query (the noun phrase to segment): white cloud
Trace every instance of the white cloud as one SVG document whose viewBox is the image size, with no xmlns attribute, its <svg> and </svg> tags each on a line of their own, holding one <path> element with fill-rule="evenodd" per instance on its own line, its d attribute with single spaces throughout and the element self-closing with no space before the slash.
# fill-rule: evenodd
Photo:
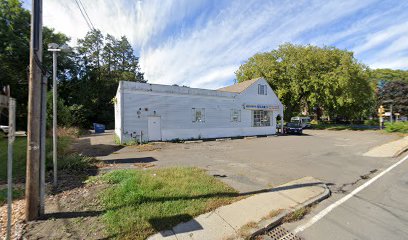
<svg viewBox="0 0 408 240">
<path fill-rule="evenodd" d="M 314 28 L 344 16 L 363 7 L 370 2 L 358 3 L 348 1 L 339 6 L 333 3 L 326 4 L 316 1 L 312 4 L 307 4 L 299 7 L 299 4 L 286 4 L 265 3 L 258 5 L 254 2 L 240 2 L 236 1 L 230 5 L 223 12 L 212 19 L 204 26 L 184 35 L 164 41 L 160 47 L 145 47 L 141 56 L 141 67 L 146 72 L 146 76 L 151 82 L 166 83 L 182 83 L 193 86 L 203 86 L 201 79 L 220 73 L 220 78 L 212 77 L 213 86 L 227 84 L 221 76 L 229 76 L 229 84 L 234 77 L 234 71 L 238 69 L 240 63 L 259 51 L 271 50 L 281 43 L 291 41 L 295 41 L 297 36 L 303 32 Z M 219 73 L 219 67 L 227 66 Z"/>
<path fill-rule="evenodd" d="M 403 57 L 399 58 L 387 58 L 379 59 L 376 61 L 372 61 L 374 62 L 369 65 L 374 69 L 379 68 L 402 69 L 407 69 L 408 67 L 408 57 Z"/>
<path fill-rule="evenodd" d="M 370 15 L 359 13 L 377 4 L 379 0 L 355 0 L 333 1 L 316 0 L 302 1 L 266 1 L 244 0 L 227 1 L 219 0 L 167 0 L 144 0 L 140 1 L 126 0 L 82 0 L 94 25 L 105 33 L 109 33 L 117 37 L 126 35 L 140 55 L 141 66 L 148 81 L 154 83 L 187 85 L 194 87 L 217 88 L 231 83 L 240 64 L 255 53 L 274 49 L 280 44 L 285 42 L 304 43 L 331 44 L 337 41 L 344 41 L 359 54 L 364 57 L 371 66 L 384 66 L 382 57 L 388 59 L 402 49 L 406 49 L 405 39 L 402 35 L 407 33 L 408 23 L 392 24 L 392 9 L 398 8 L 398 6 Z M 89 30 L 74 1 L 44 0 L 44 24 L 73 37 L 73 44 Z M 342 20 L 361 15 L 353 24 L 338 31 L 334 30 Z M 391 45 L 380 50 L 370 58 L 364 54 L 391 40 Z M 388 66 L 406 66 L 401 59 L 406 59 L 402 56 L 398 59 L 388 60 Z M 305 33 L 311 36 L 308 43 L 302 37 Z M 378 23 L 383 22 L 391 24 L 386 28 Z M 354 39 L 358 39 L 360 46 L 355 46 Z M 322 32 L 321 29 L 327 29 L 329 34 Z"/>
<path fill-rule="evenodd" d="M 359 54 L 365 51 L 367 51 L 387 42 L 397 37 L 402 35 L 406 35 L 408 32 L 408 22 L 405 22 L 400 24 L 391 26 L 387 28 L 377 32 L 370 34 L 366 36 L 366 42 L 363 44 L 353 49 L 356 54 Z"/>
</svg>

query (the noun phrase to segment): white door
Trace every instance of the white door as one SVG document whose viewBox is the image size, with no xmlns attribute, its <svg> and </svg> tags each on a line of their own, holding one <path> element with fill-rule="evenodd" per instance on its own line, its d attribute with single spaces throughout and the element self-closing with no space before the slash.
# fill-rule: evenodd
<svg viewBox="0 0 408 240">
<path fill-rule="evenodd" d="M 161 140 L 161 120 L 160 116 L 152 116 L 148 117 L 148 135 L 149 141 L 156 141 Z"/>
</svg>

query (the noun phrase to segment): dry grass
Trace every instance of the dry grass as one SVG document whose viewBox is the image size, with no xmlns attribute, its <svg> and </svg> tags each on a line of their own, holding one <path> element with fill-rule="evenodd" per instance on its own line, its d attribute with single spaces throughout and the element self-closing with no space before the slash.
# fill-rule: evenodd
<svg viewBox="0 0 408 240">
<path fill-rule="evenodd" d="M 283 212 L 283 209 L 280 209 L 276 210 L 270 211 L 268 215 L 262 218 L 262 220 L 267 220 L 273 218 L 277 216 Z"/>
<path fill-rule="evenodd" d="M 78 128 L 79 127 L 58 127 L 57 132 L 58 136 L 61 137 L 66 137 L 77 138 L 88 133 L 86 130 Z"/>
<path fill-rule="evenodd" d="M 246 238 L 247 237 L 251 234 L 251 230 L 256 229 L 258 227 L 258 223 L 251 221 L 253 222 L 250 222 L 241 227 L 238 231 L 238 235 L 242 238 Z"/>
<path fill-rule="evenodd" d="M 311 211 L 311 207 L 310 206 L 308 207 L 304 207 L 296 210 L 287 215 L 283 220 L 283 222 L 293 222 L 301 220 L 306 215 Z"/>
<path fill-rule="evenodd" d="M 162 148 L 160 148 L 160 147 L 154 144 L 147 143 L 149 144 L 145 144 L 134 146 L 139 150 L 137 151 L 143 152 L 150 151 L 154 151 Z"/>
</svg>

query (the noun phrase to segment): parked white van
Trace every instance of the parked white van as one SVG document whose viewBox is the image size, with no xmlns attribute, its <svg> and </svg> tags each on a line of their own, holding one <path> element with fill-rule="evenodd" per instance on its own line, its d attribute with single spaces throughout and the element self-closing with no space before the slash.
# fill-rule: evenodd
<svg viewBox="0 0 408 240">
<path fill-rule="evenodd" d="M 300 124 L 302 128 L 308 128 L 310 127 L 310 123 L 311 121 L 310 117 L 292 117 L 291 120 L 291 122 L 296 122 Z"/>
</svg>

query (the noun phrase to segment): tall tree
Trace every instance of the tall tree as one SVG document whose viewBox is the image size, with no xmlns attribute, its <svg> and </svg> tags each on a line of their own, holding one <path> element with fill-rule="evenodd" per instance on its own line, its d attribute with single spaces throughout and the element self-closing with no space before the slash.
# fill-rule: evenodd
<svg viewBox="0 0 408 240">
<path fill-rule="evenodd" d="M 65 104 L 72 105 L 76 113 L 80 110 L 81 119 L 87 119 L 87 122 L 80 122 L 85 127 L 89 127 L 93 121 L 107 124 L 112 127 L 114 121 L 113 108 L 111 101 L 115 94 L 120 80 L 144 82 L 143 75 L 138 64 L 138 58 L 134 55 L 132 47 L 124 36 L 119 40 L 113 36 L 108 34 L 104 37 L 102 33 L 98 30 L 92 30 L 82 39 L 78 39 L 78 45 L 75 50 L 77 70 L 78 71 L 77 78 L 61 82 L 61 89 L 68 90 L 70 95 L 66 92 L 64 96 Z"/>
<path fill-rule="evenodd" d="M 30 28 L 30 13 L 26 10 L 22 8 L 21 3 L 17 0 L 0 0 L 0 82 L 0 88 L 6 85 L 10 85 L 12 96 L 16 98 L 17 102 L 17 125 L 20 129 L 25 124 L 27 100 L 28 83 L 27 79 L 28 69 L 29 44 Z"/>
<path fill-rule="evenodd" d="M 366 115 L 372 107 L 373 95 L 373 87 L 368 80 L 368 68 L 360 63 L 354 58 L 353 53 L 335 48 L 331 47 L 327 47 L 321 48 L 308 45 L 304 46 L 300 45 L 284 44 L 277 49 L 270 52 L 256 54 L 252 57 L 236 71 L 236 76 L 239 82 L 258 77 L 264 77 L 276 92 L 286 108 L 286 117 L 306 111 L 310 114 L 313 113 L 318 117 L 323 113 L 331 118 L 340 117 L 350 119 L 358 119 Z"/>
<path fill-rule="evenodd" d="M 384 69 L 375 69 L 374 71 L 373 69 L 370 75 L 370 79 L 374 81 L 392 81 L 396 80 L 400 81 L 404 81 L 408 82 L 408 71 L 406 70 L 402 70 Z"/>
<path fill-rule="evenodd" d="M 17 127 L 23 130 L 26 126 L 28 91 L 28 75 L 29 55 L 30 33 L 30 12 L 22 7 L 21 2 L 17 0 L 0 0 L 0 80 L 0 88 L 6 85 L 10 85 L 12 96 L 16 98 L 17 106 Z M 52 29 L 43 26 L 43 65 L 46 70 L 51 71 L 52 67 L 52 55 L 46 51 L 48 43 L 54 42 L 59 44 L 63 44 L 69 41 L 68 37 L 61 33 L 57 33 Z M 76 69 L 71 60 L 62 54 L 58 66 L 60 72 L 59 76 L 64 77 L 69 75 L 67 69 Z"/>
<path fill-rule="evenodd" d="M 392 104 L 394 113 L 397 112 L 404 116 L 408 115 L 408 81 L 394 80 L 396 81 L 386 81 L 379 89 L 378 94 L 379 104 L 384 105 L 387 109 Z"/>
</svg>

